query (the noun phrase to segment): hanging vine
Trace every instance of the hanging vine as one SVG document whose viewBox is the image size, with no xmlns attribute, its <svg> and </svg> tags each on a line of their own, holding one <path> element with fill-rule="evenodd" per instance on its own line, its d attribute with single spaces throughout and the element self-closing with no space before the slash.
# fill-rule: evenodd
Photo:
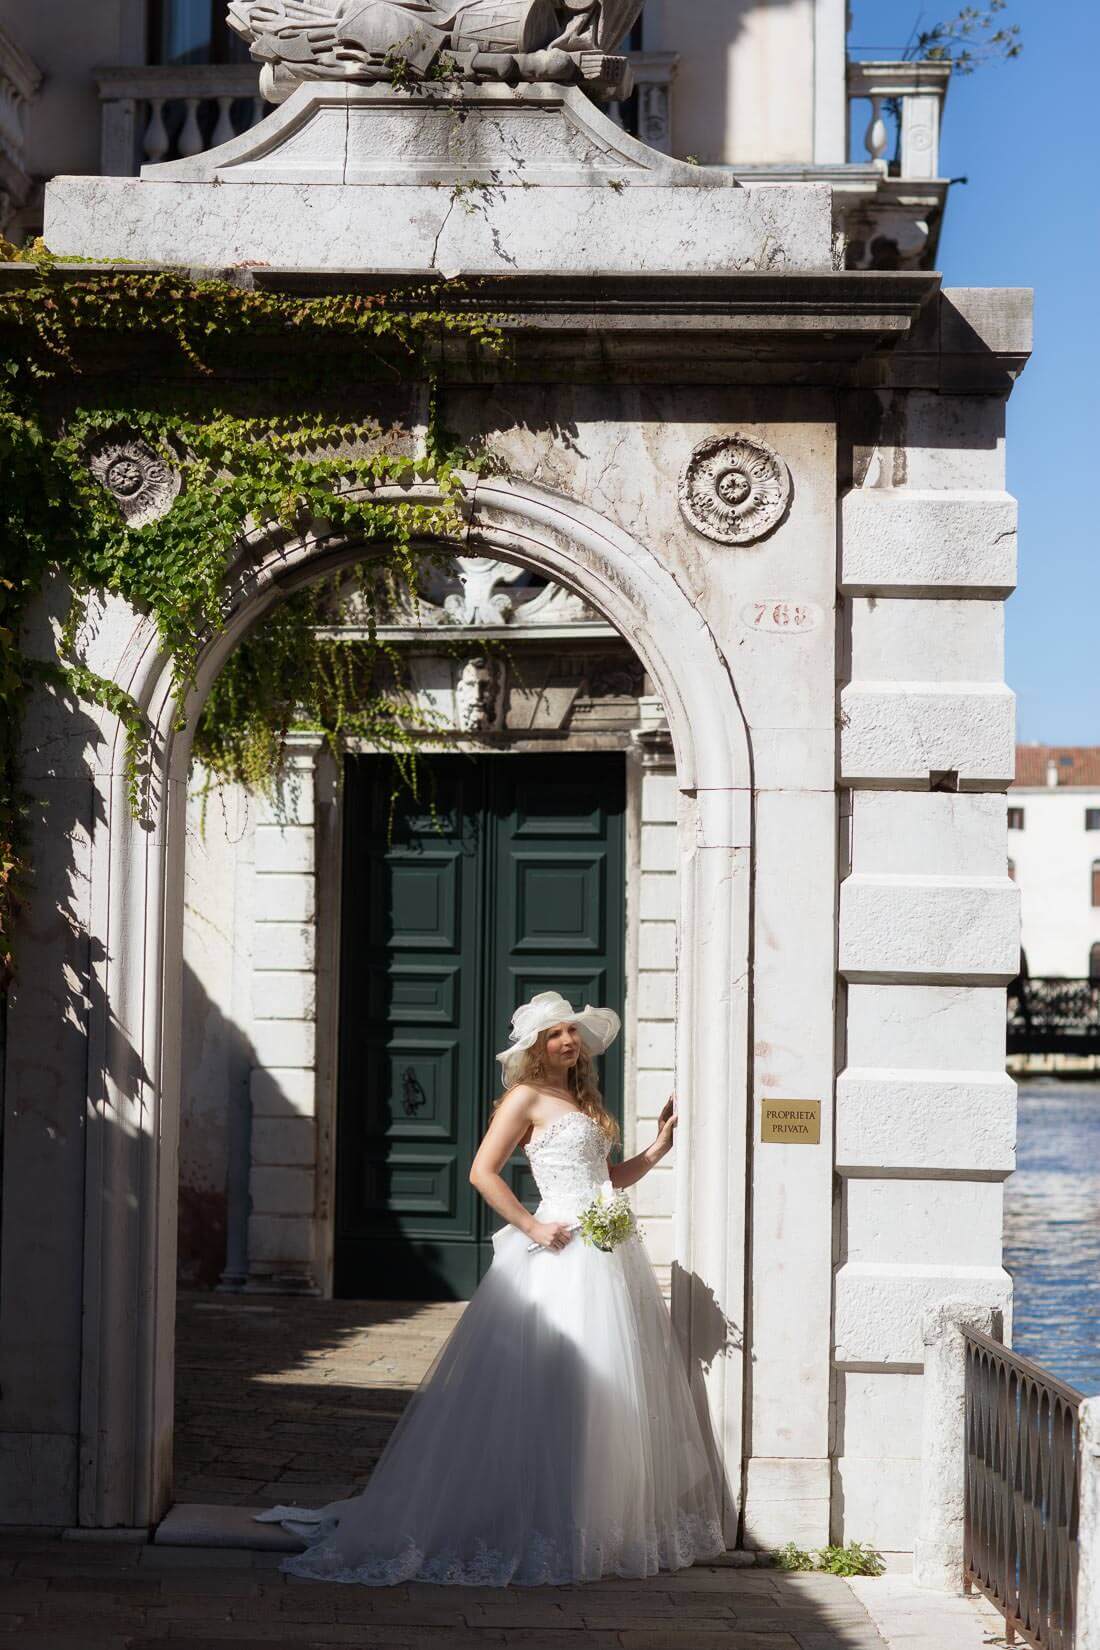
<svg viewBox="0 0 1100 1650">
<path fill-rule="evenodd" d="M 414 593 L 424 544 L 457 539 L 462 530 L 463 474 L 486 462 L 439 429 L 433 392 L 419 438 L 408 415 L 384 426 L 349 407 L 332 385 L 431 383 L 444 338 L 458 332 L 473 349 L 499 352 L 502 336 L 490 319 L 455 304 L 446 283 L 411 291 L 299 296 L 167 271 L 60 267 L 40 243 L 26 253 L 0 241 L 0 261 L 20 264 L 0 286 L 0 865 L 0 983 L 10 971 L 12 924 L 27 869 L 27 797 L 20 776 L 21 735 L 28 698 L 37 689 L 109 709 L 126 727 L 130 806 L 141 813 L 149 731 L 139 705 L 89 667 L 81 647 L 91 602 L 116 595 L 152 618 L 172 664 L 177 702 L 183 702 L 203 649 L 226 621 L 226 572 L 248 530 L 302 531 L 317 521 L 373 547 L 357 584 L 369 616 L 365 638 L 349 644 L 329 634 L 348 576 L 309 587 L 282 601 L 233 655 L 209 693 L 193 748 L 214 782 L 235 779 L 270 790 L 284 769 L 287 737 L 294 726 L 312 726 L 335 745 L 353 733 L 393 752 L 402 781 L 416 789 L 417 712 L 399 688 L 398 654 L 377 636 L 377 622 L 402 585 Z M 152 519 L 130 518 L 96 469 L 96 452 L 135 442 L 157 459 L 178 491 Z M 72 594 L 70 608 L 46 645 L 26 637 L 32 602 L 51 581 Z M 431 478 L 438 503 L 377 496 L 377 488 Z"/>
</svg>

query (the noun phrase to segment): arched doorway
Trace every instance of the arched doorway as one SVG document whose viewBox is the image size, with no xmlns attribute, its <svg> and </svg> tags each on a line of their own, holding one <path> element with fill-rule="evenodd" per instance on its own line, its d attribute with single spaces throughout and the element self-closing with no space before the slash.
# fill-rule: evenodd
<svg viewBox="0 0 1100 1650">
<path fill-rule="evenodd" d="M 81 1523 L 94 1527 L 150 1525 L 162 1515 L 170 1495 L 184 800 L 189 735 L 175 731 L 182 707 L 190 725 L 224 659 L 280 594 L 363 557 L 363 543 L 325 533 L 294 535 L 263 529 L 249 536 L 227 580 L 227 624 L 202 655 L 194 689 L 185 708 L 173 699 L 171 667 L 148 620 L 105 631 L 96 665 L 137 699 L 154 727 L 154 759 L 149 781 L 149 820 L 135 823 L 128 808 L 122 731 L 112 728 L 99 784 L 102 821 L 92 859 L 94 942 L 101 956 L 93 1012 L 86 1197 L 82 1426 Z M 752 780 L 747 734 L 727 662 L 694 603 L 652 551 L 585 506 L 535 486 L 495 478 L 471 482 L 465 545 L 531 567 L 581 595 L 631 642 L 662 696 L 672 733 L 680 798 L 680 908 L 676 1055 L 681 1114 L 677 1175 L 673 1315 L 723 1470 L 728 1541 L 735 1542 L 741 1475 L 745 1237 Z M 436 502 L 435 490 L 379 488 L 374 496 Z M 731 1329 L 716 1345 L 715 1312 Z"/>
</svg>

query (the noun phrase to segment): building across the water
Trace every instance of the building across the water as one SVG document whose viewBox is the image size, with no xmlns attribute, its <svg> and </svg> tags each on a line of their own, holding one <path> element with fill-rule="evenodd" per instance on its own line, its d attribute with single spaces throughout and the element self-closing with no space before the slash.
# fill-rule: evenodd
<svg viewBox="0 0 1100 1650">
<path fill-rule="evenodd" d="M 1009 869 L 1021 892 L 1023 960 L 1026 972 L 1034 977 L 1084 979 L 1100 984 L 1100 747 L 1018 745 L 1016 777 L 1008 797 L 1008 837 Z"/>
<path fill-rule="evenodd" d="M 468 1298 L 491 1260 L 493 1224 L 467 1180 L 515 1004 L 542 988 L 622 1007 L 625 1032 L 602 1071 L 629 1153 L 645 1145 L 672 1089 L 681 1103 L 675 1153 L 639 1186 L 637 1203 L 715 1451 L 731 1547 L 855 1539 L 911 1552 L 917 1527 L 925 1314 L 947 1299 L 1011 1323 L 1011 1282 L 1002 1265 L 1002 1184 L 1014 1165 L 1015 1088 L 1005 1073 L 1005 988 L 1019 966 L 1019 888 L 1007 874 L 1005 795 L 1014 778 L 1014 701 L 1003 679 L 1003 603 L 1016 584 L 1015 502 L 1005 490 L 1005 405 L 1030 350 L 1030 294 L 945 287 L 933 264 L 945 199 L 937 139 L 949 65 L 847 61 L 844 0 L 635 4 L 624 51 L 467 53 L 461 83 L 394 85 L 368 52 L 316 57 L 301 30 L 261 80 L 210 0 L 65 0 L 37 8 L 0 0 L 4 224 L 21 239 L 44 228 L 58 283 L 181 265 L 263 292 L 305 297 L 462 276 L 507 330 L 507 366 L 457 346 L 440 352 L 434 402 L 441 423 L 495 460 L 469 486 L 463 531 L 438 539 L 450 565 L 425 567 L 419 610 L 392 613 L 387 638 L 408 662 L 444 830 L 406 798 L 388 835 L 388 774 L 365 740 L 336 759 L 309 733 L 294 737 L 291 783 L 277 806 L 238 786 L 201 819 L 176 682 L 148 614 L 111 595 L 80 632 L 91 669 L 146 707 L 153 727 L 150 821 L 127 810 L 121 725 L 96 705 L 67 718 L 43 689 L 26 727 L 27 782 L 43 796 L 18 987 L 8 1006 L 0 1266 L 0 1523 L 149 1530 L 171 1504 L 176 1278 L 241 1290 L 409 1299 Z M 190 717 L 241 637 L 282 593 L 379 553 L 323 517 L 242 528 L 225 590 L 226 627 L 203 651 Z M 351 374 L 333 386 L 348 420 L 377 419 L 438 509 L 428 450 L 429 377 L 395 387 Z M 90 471 L 119 507 L 170 511 L 187 478 L 153 471 L 139 431 L 121 429 Z M 602 6 L 507 0 L 489 8 L 506 44 L 526 16 L 600 36 Z M 99 364 L 121 388 L 159 383 L 137 334 Z M 795 1142 L 770 1122 L 791 1105 L 813 1122 Z M 454 28 L 451 12 L 415 6 L 417 27 Z M 506 1171 L 519 1196 L 534 1190 L 519 1152 Z M 59 608 L 35 609 L 40 646 Z M 294 411 L 272 388 L 271 418 Z"/>
</svg>

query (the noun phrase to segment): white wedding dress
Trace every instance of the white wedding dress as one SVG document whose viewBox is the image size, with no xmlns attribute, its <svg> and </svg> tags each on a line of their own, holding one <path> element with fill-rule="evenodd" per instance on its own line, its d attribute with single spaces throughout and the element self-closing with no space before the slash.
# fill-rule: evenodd
<svg viewBox="0 0 1100 1650">
<path fill-rule="evenodd" d="M 724 1550 L 715 1485 L 678 1344 L 647 1253 L 637 1231 L 607 1253 L 590 1245 L 576 1231 L 562 1250 L 530 1249 L 526 1234 L 510 1224 L 494 1234 L 494 1260 L 400 1417 L 362 1493 L 313 1511 L 281 1505 L 257 1516 L 303 1537 L 308 1549 L 283 1561 L 282 1569 L 297 1576 L 378 1586 L 413 1581 L 490 1586 L 560 1584 L 612 1576 L 641 1578 L 715 1557 Z M 592 1118 L 576 1111 L 557 1117 L 526 1149 L 541 1198 L 536 1219 L 570 1221 L 607 1183 L 606 1136 Z"/>
</svg>

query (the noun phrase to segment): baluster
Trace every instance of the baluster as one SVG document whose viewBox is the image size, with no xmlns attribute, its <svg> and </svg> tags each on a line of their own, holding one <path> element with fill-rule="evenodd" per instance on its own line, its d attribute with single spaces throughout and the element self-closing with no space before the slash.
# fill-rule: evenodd
<svg viewBox="0 0 1100 1650">
<path fill-rule="evenodd" d="M 217 147 L 229 141 L 236 135 L 234 129 L 231 117 L 231 107 L 234 100 L 232 96 L 219 95 L 217 99 L 219 113 L 211 141 L 211 147 Z"/>
<path fill-rule="evenodd" d="M 260 96 L 255 96 L 252 100 L 252 106 L 250 119 L 246 122 L 246 129 L 258 123 L 265 116 L 266 108 L 265 100 Z"/>
<path fill-rule="evenodd" d="M 186 114 L 178 145 L 180 156 L 190 157 L 202 152 L 206 148 L 197 116 L 198 107 L 201 100 L 196 97 L 185 98 Z"/>
<path fill-rule="evenodd" d="M 865 146 L 871 159 L 876 162 L 884 158 L 888 144 L 888 135 L 886 125 L 882 117 L 882 108 L 883 98 L 879 96 L 871 96 L 871 119 L 865 135 Z"/>
<path fill-rule="evenodd" d="M 148 161 L 152 163 L 160 162 L 168 152 L 169 144 L 168 132 L 163 119 L 164 98 L 150 98 L 150 116 L 144 139 L 144 153 Z"/>
</svg>

